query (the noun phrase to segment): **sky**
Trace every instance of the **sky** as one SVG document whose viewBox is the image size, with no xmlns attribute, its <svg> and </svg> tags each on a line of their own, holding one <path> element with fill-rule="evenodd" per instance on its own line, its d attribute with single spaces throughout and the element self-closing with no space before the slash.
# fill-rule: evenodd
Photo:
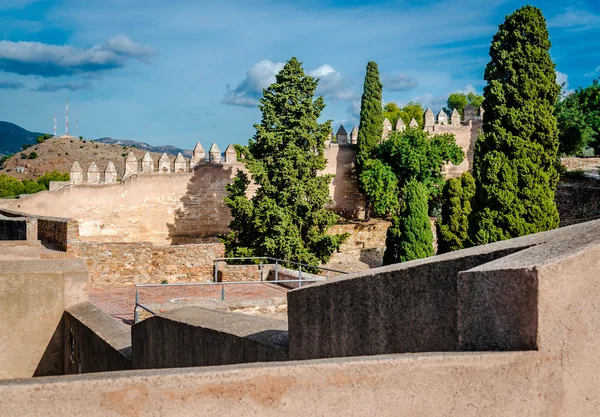
<svg viewBox="0 0 600 417">
<path fill-rule="evenodd" d="M 305 72 L 320 79 L 317 93 L 324 96 L 327 105 L 320 120 L 332 120 L 334 129 L 343 123 L 348 132 L 357 123 L 366 65 L 371 60 L 378 63 L 383 85 L 383 102 L 394 101 L 402 105 L 413 99 L 438 112 L 451 92 L 482 92 L 490 42 L 505 16 L 527 3 L 505 0 L 418 1 L 262 0 L 245 1 L 145 0 L 0 0 L 0 120 L 11 121 L 29 130 L 52 133 L 54 113 L 57 117 L 59 134 L 64 133 L 65 98 L 69 99 L 70 132 L 92 139 L 106 136 L 191 149 L 199 140 L 206 149 L 215 141 L 222 150 L 230 143 L 246 144 L 254 133 L 253 123 L 260 123 L 259 98 L 286 61 L 295 55 L 303 64 Z M 600 2 L 590 1 L 534 1 L 529 3 L 541 8 L 547 20 L 558 79 L 569 90 L 588 85 L 600 74 Z"/>
</svg>

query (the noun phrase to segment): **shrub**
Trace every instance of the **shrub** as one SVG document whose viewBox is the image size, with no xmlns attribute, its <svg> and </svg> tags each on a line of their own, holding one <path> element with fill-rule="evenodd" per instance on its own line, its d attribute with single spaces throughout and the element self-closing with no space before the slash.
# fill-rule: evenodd
<svg viewBox="0 0 600 417">
<path fill-rule="evenodd" d="M 28 159 L 36 159 L 38 156 L 38 154 L 34 151 L 33 151 L 28 155 Z"/>
</svg>

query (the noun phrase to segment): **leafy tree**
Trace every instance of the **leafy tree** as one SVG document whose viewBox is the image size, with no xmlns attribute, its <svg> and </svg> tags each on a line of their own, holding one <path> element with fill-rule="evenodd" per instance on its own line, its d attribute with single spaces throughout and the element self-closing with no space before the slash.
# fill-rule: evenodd
<svg viewBox="0 0 600 417">
<path fill-rule="evenodd" d="M 37 178 L 36 182 L 46 190 L 48 190 L 50 181 L 69 181 L 70 175 L 68 172 L 62 173 L 56 170 L 47 173 L 42 176 Z"/>
<path fill-rule="evenodd" d="M 386 242 L 386 248 L 383 259 L 384 265 L 400 262 L 404 262 L 431 256 L 434 254 L 433 247 L 433 237 L 428 212 L 428 193 L 426 187 L 414 179 L 411 179 L 406 185 L 403 190 L 404 199 L 399 213 L 392 218 L 392 223 L 387 233 Z"/>
<path fill-rule="evenodd" d="M 42 143 L 44 140 L 44 136 L 39 136 L 36 138 L 36 142 L 38 143 Z"/>
<path fill-rule="evenodd" d="M 555 66 L 549 54 L 550 43 L 544 17 L 539 9 L 531 6 L 524 6 L 505 19 L 493 39 L 490 50 L 491 59 L 486 68 L 484 77 L 488 84 L 484 89 L 484 106 L 485 114 L 483 132 L 476 143 L 474 157 L 474 175 L 476 182 L 476 192 L 473 202 L 470 237 L 473 244 L 482 244 L 557 228 L 560 219 L 553 199 L 558 178 L 557 168 L 558 132 L 553 111 L 560 89 L 556 82 Z"/>
<path fill-rule="evenodd" d="M 447 106 L 443 109 L 446 113 L 451 114 L 453 109 L 456 109 L 462 117 L 464 108 L 469 104 L 477 108 L 481 107 L 484 99 L 483 96 L 476 94 L 472 92 L 466 93 L 451 93 L 447 100 Z"/>
<path fill-rule="evenodd" d="M 448 162 L 458 165 L 464 160 L 464 154 L 460 146 L 456 145 L 454 134 L 444 134 L 429 136 L 427 132 L 420 129 L 408 129 L 404 132 L 393 132 L 386 141 L 379 146 L 375 153 L 380 161 L 389 166 L 399 182 L 398 186 L 400 190 L 412 179 L 424 184 L 430 195 L 437 195 L 444 181 L 442 170 L 443 165 Z"/>
<path fill-rule="evenodd" d="M 390 166 L 378 159 L 371 159 L 366 162 L 362 174 L 361 172 L 360 180 L 367 198 L 369 201 L 373 202 L 373 210 L 375 215 L 384 217 L 396 210 L 398 206 L 398 181 Z"/>
<path fill-rule="evenodd" d="M 555 110 L 558 128 L 559 153 L 565 155 L 575 155 L 580 156 L 585 148 L 594 142 L 595 133 L 593 129 L 589 124 L 581 104 L 578 99 L 577 95 L 573 94 L 564 98 L 557 102 Z"/>
<path fill-rule="evenodd" d="M 358 147 L 356 159 L 357 171 L 360 180 L 360 175 L 367 161 L 371 159 L 374 150 L 380 143 L 383 131 L 382 86 L 378 70 L 378 65 L 374 62 L 370 61 L 367 65 L 362 97 L 361 98 L 361 106 L 359 128 L 357 143 Z M 370 202 L 367 196 L 365 207 L 365 221 L 370 220 L 370 215 L 369 210 Z M 365 191 L 364 184 L 359 182 L 360 189 Z"/>
<path fill-rule="evenodd" d="M 407 127 L 413 117 L 416 120 L 421 130 L 423 127 L 423 115 L 425 111 L 423 107 L 419 102 L 409 101 L 402 109 L 406 115 L 406 119 L 403 119 Z"/>
<path fill-rule="evenodd" d="M 259 105 L 262 115 L 261 124 L 255 124 L 256 133 L 245 150 L 247 168 L 257 188 L 254 197 L 248 199 L 246 195 L 250 180 L 246 174 L 239 171 L 234 180 L 227 188 L 228 194 L 225 201 L 233 216 L 230 226 L 231 232 L 223 239 L 227 256 L 267 256 L 313 264 L 326 262 L 347 236 L 343 235 L 327 235 L 327 230 L 339 219 L 337 215 L 323 207 L 331 201 L 327 191 L 332 175 L 317 175 L 318 171 L 324 169 L 326 161 L 323 154 L 326 140 L 331 129 L 331 121 L 318 124 L 318 119 L 325 106 L 323 98 L 313 99 L 318 81 L 304 73 L 300 62 L 293 57 L 276 76 L 276 81 L 264 91 Z"/>
<path fill-rule="evenodd" d="M 28 159 L 36 159 L 38 156 L 38 154 L 34 151 L 33 151 L 28 155 Z"/>
<path fill-rule="evenodd" d="M 389 119 L 393 126 L 395 126 L 399 118 L 401 118 L 407 126 L 410 121 L 410 119 L 407 113 L 402 109 L 394 102 L 389 102 L 384 105 L 383 110 L 383 117 Z"/>
<path fill-rule="evenodd" d="M 242 145 L 238 144 L 235 144 L 233 145 L 236 152 L 236 157 L 237 159 L 241 159 L 244 154 L 244 148 Z"/>
<path fill-rule="evenodd" d="M 436 225 L 438 241 L 438 254 L 458 250 L 463 248 L 468 239 L 468 219 L 471 213 L 471 201 L 475 193 L 475 180 L 469 172 L 465 172 L 460 178 L 454 178 L 447 181 L 444 186 L 442 199 L 443 203 L 442 208 L 442 217 L 436 221 Z"/>
</svg>

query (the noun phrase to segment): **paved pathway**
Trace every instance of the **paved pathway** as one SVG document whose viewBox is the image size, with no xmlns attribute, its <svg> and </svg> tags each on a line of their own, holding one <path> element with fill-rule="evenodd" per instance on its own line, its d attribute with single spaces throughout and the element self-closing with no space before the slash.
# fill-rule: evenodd
<svg viewBox="0 0 600 417">
<path fill-rule="evenodd" d="M 200 299 L 211 299 L 220 300 L 222 288 L 225 287 L 225 300 L 258 300 L 277 297 L 285 297 L 288 290 L 277 285 L 257 282 L 252 284 L 228 285 L 167 286 L 151 287 L 139 287 L 139 294 L 140 304 L 162 304 L 174 302 L 181 303 L 198 301 Z M 133 324 L 135 300 L 135 286 L 103 286 L 101 287 L 93 287 L 90 291 L 89 298 L 91 302 L 110 315 L 128 325 Z"/>
</svg>

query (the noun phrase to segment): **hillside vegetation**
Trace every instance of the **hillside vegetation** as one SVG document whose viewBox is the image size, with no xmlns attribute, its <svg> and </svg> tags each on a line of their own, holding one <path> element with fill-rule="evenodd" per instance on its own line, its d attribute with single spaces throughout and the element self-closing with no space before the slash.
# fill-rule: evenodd
<svg viewBox="0 0 600 417">
<path fill-rule="evenodd" d="M 13 123 L 4 121 L 0 121 L 0 156 L 12 154 L 21 150 L 21 144 L 36 144 L 36 137 L 43 135 L 43 133 L 35 132 L 31 132 Z"/>
</svg>

